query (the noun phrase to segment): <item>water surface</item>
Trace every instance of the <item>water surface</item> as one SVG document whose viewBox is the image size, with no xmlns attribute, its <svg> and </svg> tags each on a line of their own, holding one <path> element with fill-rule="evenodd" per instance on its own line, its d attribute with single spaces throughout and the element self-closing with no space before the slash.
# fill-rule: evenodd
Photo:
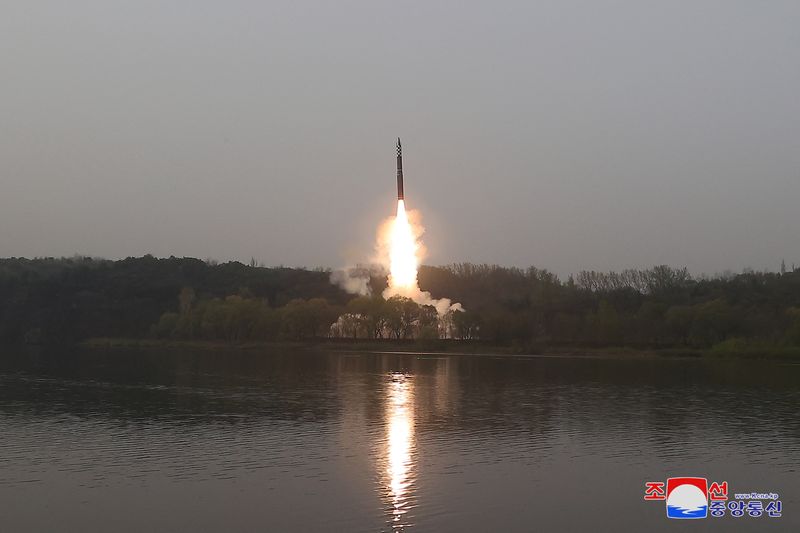
<svg viewBox="0 0 800 533">
<path fill-rule="evenodd" d="M 309 351 L 271 353 L 194 351 L 27 352 L 5 349 L 0 358 L 0 528 L 4 531 L 484 531 L 550 531 L 701 530 L 800 530 L 800 420 L 800 366 L 787 363 L 666 359 L 515 357 L 329 353 Z M 664 502 L 643 502 L 644 482 L 682 475 L 729 481 L 731 492 L 778 492 L 784 504 L 783 518 L 708 519 L 679 524 L 667 519 Z"/>
</svg>

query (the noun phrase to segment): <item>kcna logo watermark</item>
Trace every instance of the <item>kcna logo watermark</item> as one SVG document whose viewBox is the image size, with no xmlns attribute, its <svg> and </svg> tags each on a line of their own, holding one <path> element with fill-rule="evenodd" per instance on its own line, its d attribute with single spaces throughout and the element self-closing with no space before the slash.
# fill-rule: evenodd
<svg viewBox="0 0 800 533">
<path fill-rule="evenodd" d="M 755 518 L 764 516 L 771 517 L 781 517 L 782 504 L 777 493 L 736 493 L 729 502 L 727 481 L 708 483 L 707 478 L 689 477 L 668 478 L 666 482 L 645 481 L 644 501 L 666 501 L 667 517 L 677 519 L 700 519 L 709 516 L 717 518 L 725 516 L 726 512 L 737 519 L 746 515 Z"/>
</svg>

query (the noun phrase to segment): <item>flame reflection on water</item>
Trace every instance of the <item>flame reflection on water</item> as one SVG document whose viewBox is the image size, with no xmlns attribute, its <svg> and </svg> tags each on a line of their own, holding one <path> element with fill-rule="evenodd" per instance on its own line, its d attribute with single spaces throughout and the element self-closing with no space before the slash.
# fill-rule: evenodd
<svg viewBox="0 0 800 533">
<path fill-rule="evenodd" d="M 384 492 L 388 502 L 392 530 L 399 531 L 410 525 L 408 513 L 413 505 L 415 470 L 413 387 L 412 377 L 399 373 L 393 373 L 387 384 L 386 395 L 386 430 L 385 469 Z"/>
</svg>

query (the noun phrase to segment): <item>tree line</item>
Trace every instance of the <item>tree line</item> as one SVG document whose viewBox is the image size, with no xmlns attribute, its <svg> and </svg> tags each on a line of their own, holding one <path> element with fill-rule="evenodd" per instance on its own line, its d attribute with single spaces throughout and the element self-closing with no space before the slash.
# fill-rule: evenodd
<svg viewBox="0 0 800 533">
<path fill-rule="evenodd" d="M 189 340 L 196 339 L 220 340 L 232 342 L 288 340 L 308 340 L 326 338 L 365 339 L 389 339 L 400 340 L 449 336 L 448 332 L 439 329 L 449 322 L 445 317 L 439 317 L 434 307 L 420 305 L 407 298 L 397 296 L 389 298 L 361 296 L 352 299 L 344 305 L 332 304 L 323 298 L 295 299 L 280 307 L 272 307 L 266 300 L 257 298 L 245 291 L 241 294 L 198 301 L 194 289 L 186 287 L 180 292 L 178 310 L 165 312 L 151 329 L 150 334 L 156 338 Z"/>
<path fill-rule="evenodd" d="M 464 263 L 440 267 L 421 267 L 419 285 L 435 298 L 447 297 L 462 303 L 466 311 L 437 316 L 435 309 L 407 299 L 349 295 L 330 282 L 330 270 L 279 267 L 267 268 L 234 262 L 221 264 L 189 258 L 159 259 L 147 256 L 114 261 L 86 258 L 0 259 L 0 340 L 42 343 L 76 341 L 92 337 L 146 337 L 224 340 L 229 342 L 337 338 L 358 339 L 422 339 L 439 338 L 523 346 L 547 345 L 711 348 L 724 343 L 747 342 L 800 347 L 800 270 L 794 268 L 777 273 L 760 272 L 694 277 L 686 269 L 663 266 L 618 272 L 583 271 L 564 280 L 546 270 L 531 267 L 526 269 Z M 386 283 L 385 276 L 367 271 L 373 294 L 380 294 Z"/>
</svg>

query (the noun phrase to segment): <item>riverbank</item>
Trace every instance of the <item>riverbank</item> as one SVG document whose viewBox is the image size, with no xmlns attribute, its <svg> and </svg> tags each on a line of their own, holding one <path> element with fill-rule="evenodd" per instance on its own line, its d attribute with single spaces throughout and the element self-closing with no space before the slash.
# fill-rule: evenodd
<svg viewBox="0 0 800 533">
<path fill-rule="evenodd" d="M 150 349 L 179 348 L 218 351 L 228 350 L 267 351 L 294 349 L 322 349 L 332 351 L 367 352 L 403 352 L 436 353 L 450 355 L 474 355 L 479 354 L 502 355 L 608 356 L 649 358 L 656 357 L 693 357 L 759 359 L 788 359 L 800 361 L 800 347 L 754 344 L 733 340 L 718 344 L 708 350 L 682 347 L 668 348 L 597 347 L 553 345 L 505 346 L 477 341 L 465 341 L 438 339 L 434 340 L 414 340 L 324 339 L 309 341 L 231 342 L 200 340 L 133 339 L 129 338 L 92 338 L 80 343 L 82 347 L 93 349 Z"/>
</svg>

